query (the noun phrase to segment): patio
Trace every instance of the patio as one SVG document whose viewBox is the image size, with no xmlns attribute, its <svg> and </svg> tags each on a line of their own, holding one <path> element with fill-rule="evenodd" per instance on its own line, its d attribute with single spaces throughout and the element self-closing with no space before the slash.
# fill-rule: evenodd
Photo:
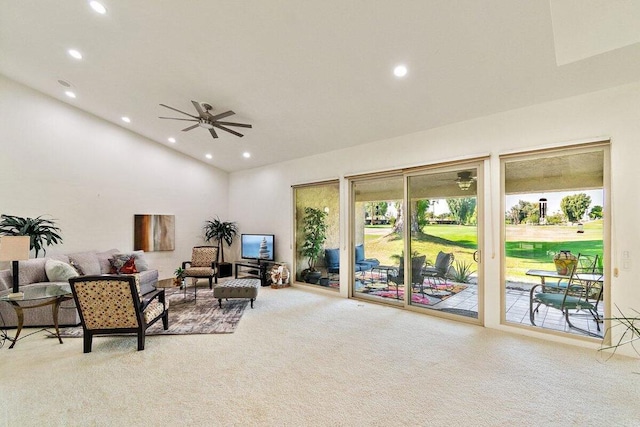
<svg viewBox="0 0 640 427">
<path fill-rule="evenodd" d="M 477 283 L 471 283 L 461 284 L 448 281 L 450 286 L 465 288 L 442 299 L 428 295 L 426 286 L 424 295 L 415 290 L 412 296 L 413 305 L 474 318 L 478 317 L 478 298 Z M 506 290 L 506 322 L 530 326 L 529 305 L 530 290 L 534 283 L 508 282 Z M 395 301 L 404 299 L 404 287 L 402 286 L 398 289 L 391 283 L 387 283 L 384 273 L 372 275 L 369 270 L 356 279 L 356 293 L 366 294 L 368 298 L 373 298 L 385 301 Z M 585 336 L 588 335 L 576 329 L 569 327 L 562 313 L 558 310 L 541 306 L 535 317 L 536 326 L 543 328 Z M 587 331 L 593 336 L 603 336 L 604 330 L 598 331 L 596 323 L 592 317 L 585 313 L 585 315 L 572 315 L 571 320 L 574 325 Z M 603 304 L 598 305 L 598 314 L 603 317 Z"/>
</svg>

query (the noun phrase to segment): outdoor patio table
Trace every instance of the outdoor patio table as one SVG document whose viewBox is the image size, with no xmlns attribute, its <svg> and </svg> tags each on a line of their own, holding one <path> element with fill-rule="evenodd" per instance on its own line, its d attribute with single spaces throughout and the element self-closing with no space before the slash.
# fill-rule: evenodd
<svg viewBox="0 0 640 427">
<path fill-rule="evenodd" d="M 379 275 L 380 276 L 384 270 L 385 276 L 385 283 L 388 289 L 388 279 L 389 273 L 390 271 L 394 271 L 398 268 L 394 266 L 379 265 L 371 268 L 371 282 L 373 283 L 374 279 L 373 278 L 373 274 L 374 270 L 377 270 Z M 396 285 L 396 289 L 397 299 L 399 299 L 399 286 Z"/>
<path fill-rule="evenodd" d="M 564 279 L 568 280 L 572 277 L 569 275 L 562 275 L 553 270 L 541 270 L 531 269 L 526 272 L 526 275 L 531 276 L 540 277 L 542 288 L 544 292 L 545 278 L 551 278 L 559 280 Z M 600 273 L 579 273 L 574 276 L 581 281 L 595 283 L 604 283 L 604 275 Z M 532 298 L 537 285 L 530 289 L 530 298 Z M 597 300 L 600 300 L 602 296 L 602 289 L 601 287 Z"/>
</svg>

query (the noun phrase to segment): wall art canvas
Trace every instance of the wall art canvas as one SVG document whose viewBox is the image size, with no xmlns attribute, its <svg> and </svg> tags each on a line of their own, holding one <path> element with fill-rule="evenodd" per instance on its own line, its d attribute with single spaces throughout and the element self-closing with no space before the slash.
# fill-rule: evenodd
<svg viewBox="0 0 640 427">
<path fill-rule="evenodd" d="M 134 250 L 144 250 L 145 252 L 158 251 L 168 251 L 175 250 L 175 215 L 170 215 L 136 214 L 134 220 Z"/>
</svg>

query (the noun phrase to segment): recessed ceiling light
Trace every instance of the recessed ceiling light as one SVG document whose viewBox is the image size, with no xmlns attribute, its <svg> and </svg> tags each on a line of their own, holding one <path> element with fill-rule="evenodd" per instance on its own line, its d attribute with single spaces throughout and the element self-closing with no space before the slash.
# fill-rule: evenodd
<svg viewBox="0 0 640 427">
<path fill-rule="evenodd" d="M 90 5 L 93 10 L 101 14 L 105 14 L 106 12 L 106 8 L 99 2 L 94 0 L 89 2 Z"/>
<path fill-rule="evenodd" d="M 213 156 L 211 154 L 207 154 L 204 156 L 208 159 L 212 159 Z"/>
<path fill-rule="evenodd" d="M 250 158 L 251 156 L 252 155 L 248 152 L 244 152 L 243 155 L 244 158 Z"/>
<path fill-rule="evenodd" d="M 124 116 L 120 119 L 123 119 L 121 120 L 127 123 L 130 123 L 131 121 L 132 120 L 128 117 Z"/>
<path fill-rule="evenodd" d="M 399 65 L 395 67 L 393 72 L 396 77 L 404 77 L 407 73 L 407 67 L 404 65 Z"/>
<path fill-rule="evenodd" d="M 59 78 L 58 83 L 61 85 L 68 88 L 72 86 L 71 83 L 68 82 L 64 80 L 60 79 Z"/>
<path fill-rule="evenodd" d="M 175 143 L 176 141 L 176 139 L 172 137 L 169 137 L 168 140 L 170 143 Z"/>
<path fill-rule="evenodd" d="M 70 91 L 65 91 L 65 95 L 71 98 L 76 98 L 76 94 L 74 92 Z"/>
<path fill-rule="evenodd" d="M 75 49 L 69 49 L 68 52 L 68 54 L 74 58 L 79 60 L 83 58 L 82 54 L 77 50 Z"/>
</svg>

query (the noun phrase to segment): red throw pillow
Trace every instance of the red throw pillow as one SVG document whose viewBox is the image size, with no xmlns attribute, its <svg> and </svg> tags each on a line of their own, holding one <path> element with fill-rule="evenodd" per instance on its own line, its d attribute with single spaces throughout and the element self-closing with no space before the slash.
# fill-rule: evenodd
<svg viewBox="0 0 640 427">
<path fill-rule="evenodd" d="M 124 265 L 120 268 L 119 273 L 122 274 L 129 274 L 138 273 L 138 272 L 135 265 L 135 257 L 132 256 L 128 261 L 126 261 Z"/>
</svg>

